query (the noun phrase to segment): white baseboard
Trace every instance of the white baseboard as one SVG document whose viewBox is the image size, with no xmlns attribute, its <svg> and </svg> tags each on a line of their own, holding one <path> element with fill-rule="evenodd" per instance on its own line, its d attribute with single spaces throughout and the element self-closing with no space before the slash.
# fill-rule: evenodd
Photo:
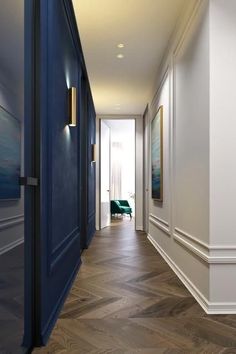
<svg viewBox="0 0 236 354">
<path fill-rule="evenodd" d="M 138 225 L 135 227 L 136 231 L 143 231 L 143 226 L 138 226 Z"/>
<path fill-rule="evenodd" d="M 186 287 L 192 295 L 200 305 L 207 314 L 236 314 L 236 302 L 212 302 L 208 301 L 204 295 L 200 291 L 191 281 L 168 255 L 149 233 L 147 237 L 152 244 L 167 263 Z"/>
<path fill-rule="evenodd" d="M 4 246 L 5 247 L 0 248 L 0 255 L 1 255 L 9 251 L 18 246 L 24 242 L 24 237 L 23 237 L 19 239 L 10 243 L 9 244 Z"/>
</svg>

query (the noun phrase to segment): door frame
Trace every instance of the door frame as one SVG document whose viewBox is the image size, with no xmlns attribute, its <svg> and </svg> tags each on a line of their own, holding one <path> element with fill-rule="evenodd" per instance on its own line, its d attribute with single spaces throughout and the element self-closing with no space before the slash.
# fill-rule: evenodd
<svg viewBox="0 0 236 354">
<path fill-rule="evenodd" d="M 99 185 L 98 189 L 99 193 L 99 230 L 101 230 L 102 229 L 101 224 L 101 157 L 101 122 L 105 119 L 100 119 L 99 122 L 99 139 L 96 140 L 99 141 L 99 153 L 98 160 L 97 164 L 99 168 L 99 174 L 98 172 L 99 178 Z M 109 134 L 109 174 L 109 203 L 111 199 L 111 134 Z M 110 127 L 109 128 L 110 130 Z"/>
<path fill-rule="evenodd" d="M 24 80 L 24 152 L 24 176 L 30 176 L 39 179 L 40 173 L 40 157 L 38 149 L 40 137 L 39 132 L 39 98 L 38 100 L 39 89 L 37 82 L 39 78 L 39 62 L 38 58 L 40 38 L 39 33 L 39 25 L 40 3 L 38 0 L 25 0 L 24 34 L 24 53 L 24 65 L 25 69 Z M 40 187 L 25 186 L 24 191 L 24 205 L 25 221 L 24 225 L 25 231 L 24 249 L 25 253 L 24 278 L 24 332 L 23 345 L 27 348 L 31 348 L 39 343 L 37 323 L 36 318 L 40 317 L 40 307 L 35 305 L 39 303 L 39 298 L 36 289 L 40 282 L 37 276 L 39 267 L 39 257 L 36 257 L 36 250 L 39 245 L 40 233 L 39 207 L 40 191 Z"/>
<path fill-rule="evenodd" d="M 96 198 L 96 230 L 101 230 L 100 219 L 100 121 L 103 120 L 135 120 L 135 217 L 135 230 L 143 230 L 144 226 L 144 221 L 143 216 L 144 212 L 143 207 L 143 186 L 144 182 L 143 155 L 143 115 L 100 115 L 96 117 L 96 139 L 99 145 L 97 150 L 98 152 L 96 170 L 96 191 L 97 189 Z M 143 171 L 138 176 L 138 171 Z M 138 204 L 140 207 L 136 208 Z"/>
</svg>

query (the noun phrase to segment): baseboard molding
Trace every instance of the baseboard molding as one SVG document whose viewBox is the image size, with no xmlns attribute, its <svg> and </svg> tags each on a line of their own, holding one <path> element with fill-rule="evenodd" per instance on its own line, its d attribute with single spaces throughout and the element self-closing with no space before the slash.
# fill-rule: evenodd
<svg viewBox="0 0 236 354">
<path fill-rule="evenodd" d="M 24 242 L 24 237 L 21 237 L 21 238 L 17 240 L 12 242 L 5 246 L 1 248 L 0 249 L 0 255 L 1 255 L 9 251 L 18 246 Z"/>
<path fill-rule="evenodd" d="M 143 231 L 143 226 L 138 226 L 138 224 L 135 228 L 136 231 Z"/>
<path fill-rule="evenodd" d="M 152 236 L 148 234 L 147 238 L 171 268 L 186 287 L 199 304 L 207 314 L 236 314 L 236 302 L 209 302 L 206 298 L 201 292 L 191 281 L 186 275 L 176 264 L 167 254 Z"/>
</svg>

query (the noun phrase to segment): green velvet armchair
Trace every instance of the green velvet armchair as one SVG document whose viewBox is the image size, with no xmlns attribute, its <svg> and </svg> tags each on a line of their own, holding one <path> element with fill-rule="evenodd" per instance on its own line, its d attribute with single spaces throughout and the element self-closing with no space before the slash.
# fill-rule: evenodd
<svg viewBox="0 0 236 354">
<path fill-rule="evenodd" d="M 129 204 L 127 200 L 111 200 L 111 215 L 120 214 L 126 214 L 130 215 L 130 218 L 132 218 L 132 209 Z"/>
</svg>

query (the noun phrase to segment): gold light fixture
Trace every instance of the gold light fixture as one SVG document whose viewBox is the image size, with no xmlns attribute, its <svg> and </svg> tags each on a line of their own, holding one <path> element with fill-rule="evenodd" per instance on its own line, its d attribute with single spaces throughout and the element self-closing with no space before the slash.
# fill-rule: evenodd
<svg viewBox="0 0 236 354">
<path fill-rule="evenodd" d="M 68 91 L 69 103 L 69 126 L 74 127 L 77 125 L 77 89 L 74 87 L 70 87 Z"/>
<path fill-rule="evenodd" d="M 91 146 L 92 150 L 91 158 L 91 162 L 96 162 L 96 144 L 92 144 Z"/>
</svg>

